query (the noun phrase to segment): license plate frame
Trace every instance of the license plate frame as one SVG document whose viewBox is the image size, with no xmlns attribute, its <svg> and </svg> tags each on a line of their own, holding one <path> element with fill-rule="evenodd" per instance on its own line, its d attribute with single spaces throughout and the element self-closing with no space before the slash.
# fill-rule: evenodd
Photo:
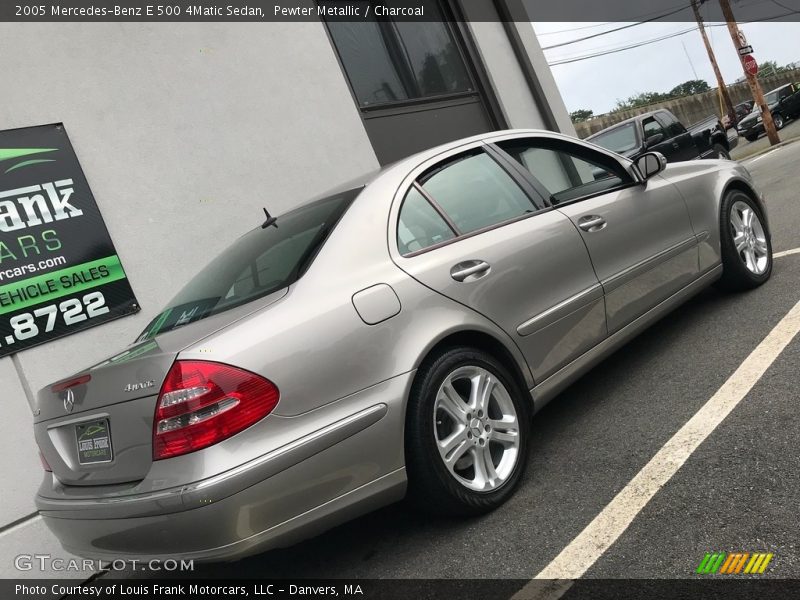
<svg viewBox="0 0 800 600">
<path fill-rule="evenodd" d="M 110 431 L 110 422 L 108 418 L 102 418 L 75 424 L 76 444 L 79 465 L 93 465 L 113 462 L 113 448 Z"/>
</svg>

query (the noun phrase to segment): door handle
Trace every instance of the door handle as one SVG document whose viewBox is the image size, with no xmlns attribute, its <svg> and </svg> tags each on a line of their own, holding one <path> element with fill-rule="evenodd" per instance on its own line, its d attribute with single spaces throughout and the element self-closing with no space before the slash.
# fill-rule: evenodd
<svg viewBox="0 0 800 600">
<path fill-rule="evenodd" d="M 582 217 L 578 222 L 578 226 L 584 231 L 589 232 L 594 232 L 602 230 L 607 226 L 607 222 L 603 217 L 594 215 Z"/>
<path fill-rule="evenodd" d="M 677 142 L 673 142 L 673 148 L 677 150 L 679 148 L 679 144 Z"/>
<path fill-rule="evenodd" d="M 455 280 L 461 282 L 474 281 L 488 274 L 491 268 L 489 263 L 481 260 L 469 260 L 457 264 L 452 267 L 450 271 L 451 277 Z"/>
</svg>

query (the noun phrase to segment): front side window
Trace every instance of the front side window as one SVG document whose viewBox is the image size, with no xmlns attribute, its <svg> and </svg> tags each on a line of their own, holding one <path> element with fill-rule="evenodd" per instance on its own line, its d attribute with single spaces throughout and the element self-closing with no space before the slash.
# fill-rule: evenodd
<svg viewBox="0 0 800 600">
<path fill-rule="evenodd" d="M 297 208 L 278 217 L 277 227 L 255 228 L 241 237 L 214 259 L 185 285 L 161 313 L 150 323 L 137 340 L 139 342 L 189 323 L 197 321 L 258 299 L 286 287 L 298 279 L 319 250 L 346 209 L 362 189 L 358 188 L 334 195 Z"/>
<path fill-rule="evenodd" d="M 633 181 L 621 165 L 606 155 L 596 153 L 584 148 L 576 148 L 570 143 L 557 140 L 531 140 L 521 139 L 500 142 L 496 145 L 509 155 L 529 172 L 545 190 L 549 196 L 552 204 L 556 205 L 612 189 Z"/>
<path fill-rule="evenodd" d="M 665 132 L 662 125 L 652 116 L 647 118 L 643 122 L 643 127 L 644 137 L 646 142 L 656 135 L 660 134 L 665 136 Z"/>
<path fill-rule="evenodd" d="M 529 198 L 506 171 L 492 158 L 481 149 L 458 156 L 426 172 L 419 180 L 423 188 L 441 208 L 453 223 L 460 233 L 468 233 L 521 217 L 537 210 Z"/>
<path fill-rule="evenodd" d="M 673 116 L 668 113 L 662 112 L 656 115 L 657 119 L 659 120 L 670 137 L 675 137 L 681 135 L 686 132 L 686 131 L 682 124 Z"/>
<path fill-rule="evenodd" d="M 425 98 L 473 91 L 473 85 L 449 24 L 434 0 L 421 0 L 426 15 L 433 17 L 425 22 L 409 22 L 368 19 L 356 22 L 330 21 L 326 24 L 359 104 L 363 108 L 412 99 Z"/>
</svg>

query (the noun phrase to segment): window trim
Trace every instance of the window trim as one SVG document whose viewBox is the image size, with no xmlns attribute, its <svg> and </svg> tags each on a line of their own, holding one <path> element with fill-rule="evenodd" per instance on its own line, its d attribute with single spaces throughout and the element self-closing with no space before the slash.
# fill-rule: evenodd
<svg viewBox="0 0 800 600">
<path fill-rule="evenodd" d="M 415 169 L 411 176 L 411 185 L 402 185 L 395 197 L 401 198 L 395 217 L 390 220 L 390 226 L 393 222 L 393 248 L 401 259 L 413 258 L 426 253 L 526 219 L 554 210 L 554 206 L 548 206 L 545 200 L 518 171 L 513 164 L 513 159 L 508 159 L 493 152 L 489 143 L 482 141 L 464 147 L 460 147 L 443 157 L 437 157 Z M 423 175 L 438 166 L 452 161 L 462 155 L 477 151 L 489 156 L 514 182 L 531 203 L 532 211 L 470 232 L 462 232 L 436 201 L 418 182 Z M 415 189 L 430 203 L 432 207 L 452 230 L 455 237 L 424 248 L 404 254 L 400 252 L 398 241 L 399 222 L 406 196 L 411 189 Z M 536 201 L 541 201 L 541 207 Z"/>
<path fill-rule="evenodd" d="M 522 135 L 495 140 L 491 140 L 486 143 L 491 146 L 507 160 L 518 165 L 521 176 L 529 180 L 530 185 L 540 193 L 548 207 L 555 208 L 565 206 L 600 196 L 609 193 L 622 190 L 642 184 L 630 171 L 625 165 L 609 154 L 558 137 Z M 568 153 L 580 159 L 587 160 L 587 162 L 598 162 L 602 167 L 602 162 L 613 161 L 619 166 L 619 170 L 625 173 L 629 180 L 619 185 L 597 192 L 580 196 L 571 200 L 555 204 L 552 200 L 552 195 L 535 176 L 498 145 L 503 142 L 523 141 L 528 139 L 539 140 L 545 143 L 543 149 L 559 150 L 555 148 L 546 148 L 548 142 L 554 145 L 563 144 L 575 148 L 574 152 Z M 592 155 L 604 157 L 603 161 L 592 160 Z M 588 158 L 581 156 L 585 154 Z"/>
<path fill-rule="evenodd" d="M 460 38 L 460 33 L 449 18 L 449 6 L 440 0 L 432 0 L 443 17 L 442 21 L 435 21 L 442 24 L 459 57 L 469 84 L 468 89 L 422 96 L 417 76 L 409 59 L 403 51 L 402 38 L 392 18 L 377 20 L 378 26 L 385 44 L 390 63 L 397 75 L 399 81 L 408 97 L 403 99 L 362 104 L 342 58 L 326 19 L 322 19 L 332 48 L 352 94 L 356 107 L 363 112 L 376 111 L 403 107 L 412 104 L 462 98 L 466 96 L 476 96 L 480 99 L 479 74 L 473 72 L 474 66 L 470 64 L 471 57 L 462 46 L 463 42 Z M 421 94 L 412 97 L 414 93 Z M 372 0 L 368 4 L 374 4 Z"/>
</svg>

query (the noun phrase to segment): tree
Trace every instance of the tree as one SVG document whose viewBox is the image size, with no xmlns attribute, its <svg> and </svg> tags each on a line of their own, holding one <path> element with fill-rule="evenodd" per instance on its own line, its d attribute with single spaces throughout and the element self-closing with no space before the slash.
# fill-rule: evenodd
<svg viewBox="0 0 800 600">
<path fill-rule="evenodd" d="M 706 92 L 711 89 L 708 83 L 703 80 L 690 80 L 674 87 L 669 93 L 670 96 L 677 97 L 692 95 Z"/>
<path fill-rule="evenodd" d="M 618 99 L 615 110 L 625 110 L 657 103 L 670 99 L 670 95 L 658 92 L 644 92 L 632 96 L 625 100 Z"/>
<path fill-rule="evenodd" d="M 657 92 L 648 92 L 640 93 L 630 97 L 625 100 L 618 99 L 615 107 L 612 112 L 632 109 L 659 103 L 679 97 L 707 92 L 711 89 L 708 83 L 703 80 L 690 80 L 676 86 L 670 91 L 665 93 Z"/>
<path fill-rule="evenodd" d="M 773 60 L 769 60 L 759 63 L 758 78 L 769 77 L 792 69 L 790 65 L 780 66 Z"/>
<path fill-rule="evenodd" d="M 577 123 L 585 121 L 592 118 L 594 114 L 592 110 L 584 109 L 579 109 L 569 113 L 570 118 L 573 123 Z"/>
</svg>

